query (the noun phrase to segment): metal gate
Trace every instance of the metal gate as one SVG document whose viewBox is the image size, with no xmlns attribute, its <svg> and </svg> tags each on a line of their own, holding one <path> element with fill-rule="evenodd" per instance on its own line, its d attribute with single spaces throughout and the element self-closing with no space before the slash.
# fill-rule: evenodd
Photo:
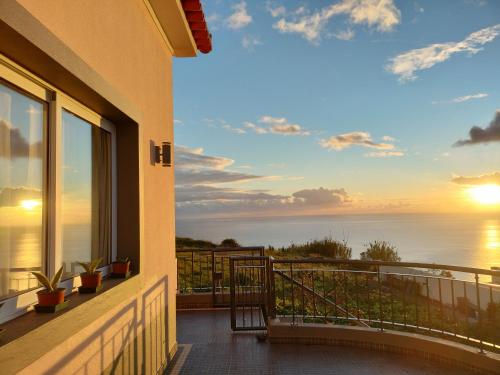
<svg viewBox="0 0 500 375">
<path fill-rule="evenodd" d="M 269 257 L 261 256 L 238 256 L 229 258 L 230 272 L 230 296 L 231 318 L 231 328 L 235 331 L 263 330 L 267 330 L 268 307 L 270 286 L 269 273 L 270 262 Z"/>
<path fill-rule="evenodd" d="M 264 255 L 264 247 L 240 247 L 238 248 L 231 248 L 227 249 L 223 248 L 214 249 L 211 254 L 212 258 L 211 265 L 212 263 L 212 283 L 213 307 L 225 307 L 230 306 L 230 278 L 228 274 L 230 266 L 230 258 L 236 256 L 248 256 L 246 257 L 260 256 Z"/>
</svg>

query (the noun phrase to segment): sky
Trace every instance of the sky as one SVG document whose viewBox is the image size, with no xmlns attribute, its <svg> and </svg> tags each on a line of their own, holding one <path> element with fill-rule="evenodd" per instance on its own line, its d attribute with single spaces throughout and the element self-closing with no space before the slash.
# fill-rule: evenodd
<svg viewBox="0 0 500 375">
<path fill-rule="evenodd" d="M 194 59 L 174 59 L 175 156 L 177 215 L 183 217 L 273 216 L 387 212 L 500 212 L 500 114 L 500 10 L 500 0 L 407 1 L 387 0 L 360 0 L 274 1 L 204 0 L 203 7 L 213 39 L 213 52 Z"/>
</svg>

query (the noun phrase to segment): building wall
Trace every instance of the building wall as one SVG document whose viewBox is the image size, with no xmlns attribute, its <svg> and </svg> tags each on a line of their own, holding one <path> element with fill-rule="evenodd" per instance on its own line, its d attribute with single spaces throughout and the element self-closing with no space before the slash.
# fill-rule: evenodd
<svg viewBox="0 0 500 375">
<path fill-rule="evenodd" d="M 143 0 L 81 0 L 77 1 L 57 0 L 17 0 L 20 4 L 119 92 L 139 109 L 142 117 L 139 126 L 140 171 L 142 188 L 142 221 L 140 284 L 136 293 L 124 300 L 115 308 L 84 328 L 81 333 L 55 348 L 23 371 L 32 374 L 56 370 L 62 373 L 96 373 L 109 369 L 129 373 L 129 369 L 141 369 L 148 373 L 154 372 L 176 346 L 175 315 L 176 266 L 175 254 L 174 181 L 173 169 L 150 165 L 150 140 L 160 143 L 173 140 L 172 59 L 172 55 L 156 26 Z M 54 358 L 68 358 L 58 367 L 53 367 Z M 80 346 L 82 351 L 75 352 Z M 119 131 L 120 124 L 115 124 Z"/>
</svg>

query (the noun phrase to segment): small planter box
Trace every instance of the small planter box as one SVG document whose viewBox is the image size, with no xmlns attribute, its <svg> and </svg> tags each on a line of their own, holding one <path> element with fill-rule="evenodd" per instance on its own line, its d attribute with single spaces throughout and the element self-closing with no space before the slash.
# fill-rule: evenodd
<svg viewBox="0 0 500 375">
<path fill-rule="evenodd" d="M 111 273 L 110 278 L 117 279 L 126 279 L 130 277 L 131 276 L 131 272 L 129 270 L 128 272 L 123 274 L 124 273 Z"/>
<path fill-rule="evenodd" d="M 37 313 L 55 313 L 60 311 L 66 308 L 69 304 L 69 300 L 65 300 L 65 301 L 59 304 L 50 306 L 45 306 L 35 305 L 34 308 Z"/>
<path fill-rule="evenodd" d="M 100 285 L 96 287 L 84 287 L 82 286 L 78 287 L 78 292 L 81 294 L 91 294 L 99 292 L 103 288 L 102 285 Z"/>
</svg>

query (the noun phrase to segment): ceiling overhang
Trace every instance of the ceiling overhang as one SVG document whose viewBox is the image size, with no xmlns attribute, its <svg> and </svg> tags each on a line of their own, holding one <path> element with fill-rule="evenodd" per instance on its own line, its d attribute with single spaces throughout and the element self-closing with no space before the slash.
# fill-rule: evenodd
<svg viewBox="0 0 500 375">
<path fill-rule="evenodd" d="M 168 40 L 174 56 L 179 57 L 193 57 L 197 55 L 197 47 L 196 42 L 192 34 L 190 26 L 188 22 L 180 0 L 148 0 L 163 31 Z"/>
</svg>

